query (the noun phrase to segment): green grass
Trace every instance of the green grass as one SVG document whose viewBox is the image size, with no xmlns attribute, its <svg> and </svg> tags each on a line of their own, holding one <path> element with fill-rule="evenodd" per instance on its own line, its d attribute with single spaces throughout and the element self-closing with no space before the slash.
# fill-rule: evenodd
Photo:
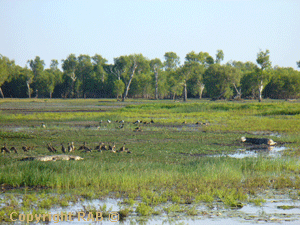
<svg viewBox="0 0 300 225">
<path fill-rule="evenodd" d="M 75 193 L 86 199 L 92 199 L 113 194 L 116 197 L 129 198 L 128 204 L 132 205 L 134 200 L 141 199 L 138 213 L 145 216 L 154 212 L 150 208 L 168 202 L 179 204 L 187 204 L 201 202 L 210 203 L 214 201 L 221 201 L 229 207 L 242 207 L 242 202 L 249 201 L 249 196 L 262 190 L 271 189 L 300 188 L 300 180 L 298 176 L 300 169 L 299 159 L 293 156 L 300 155 L 299 147 L 300 103 L 295 102 L 271 101 L 260 103 L 250 101 L 236 102 L 213 102 L 193 100 L 186 103 L 169 101 L 144 101 L 134 100 L 123 103 L 112 100 L 86 99 L 61 100 L 55 99 L 14 100 L 6 99 L 0 102 L 0 120 L 2 127 L 0 134 L 0 143 L 17 147 L 19 154 L 10 153 L 0 155 L 0 185 L 18 188 L 45 188 L 61 193 Z M 60 161 L 54 162 L 18 161 L 22 157 L 42 155 L 49 155 L 46 145 L 51 142 L 60 152 L 60 144 L 74 141 L 77 148 L 84 142 L 93 149 L 102 140 L 107 145 L 115 143 L 118 150 L 125 141 L 132 154 L 103 152 L 82 153 L 78 152 L 72 153 L 84 157 L 84 161 Z M 208 155 L 232 153 L 244 146 L 240 141 L 240 136 L 268 137 L 280 143 L 286 142 L 291 149 L 283 158 L 252 158 L 236 159 L 228 157 L 205 157 Z M 53 199 L 39 203 L 41 208 L 47 209 L 53 205 L 69 206 L 69 199 Z M 141 124 L 142 133 L 133 131 L 137 126 L 132 123 L 138 119 L 148 122 L 153 118 L 154 124 Z M 35 148 L 27 153 L 22 152 L 21 148 L 24 144 Z M 119 129 L 115 120 L 125 120 L 124 129 Z M 24 206 L 29 207 L 34 200 L 24 199 Z M 191 208 L 188 214 L 196 214 L 195 210 Z M 208 123 L 208 125 L 196 125 L 196 122 Z M 107 119 L 113 120 L 112 124 L 105 123 Z M 42 121 L 46 124 L 46 128 L 41 128 Z M 104 121 L 98 129 L 100 119 Z M 270 135 L 278 133 L 280 137 Z M 258 136 L 255 132 L 260 132 Z"/>
</svg>

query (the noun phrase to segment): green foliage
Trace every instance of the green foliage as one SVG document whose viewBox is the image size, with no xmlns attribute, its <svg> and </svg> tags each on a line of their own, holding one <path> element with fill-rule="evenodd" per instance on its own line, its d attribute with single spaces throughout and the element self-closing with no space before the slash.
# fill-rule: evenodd
<svg viewBox="0 0 300 225">
<path fill-rule="evenodd" d="M 123 81 L 121 80 L 115 80 L 114 82 L 114 86 L 113 91 L 117 98 L 123 95 L 125 87 L 125 85 Z"/>
<path fill-rule="evenodd" d="M 273 75 L 270 81 L 264 90 L 264 96 L 266 97 L 278 99 L 297 98 L 299 97 L 300 89 L 300 72 L 295 70 L 292 68 L 278 68 L 278 67 L 273 70 Z"/>
<path fill-rule="evenodd" d="M 223 97 L 227 99 L 231 98 L 233 95 L 233 87 L 234 85 L 239 86 L 241 77 L 241 74 L 239 70 L 229 65 L 226 65 L 222 66 L 218 64 L 214 64 L 207 69 L 204 75 L 204 81 L 207 92 L 211 98 L 219 98 Z"/>
</svg>

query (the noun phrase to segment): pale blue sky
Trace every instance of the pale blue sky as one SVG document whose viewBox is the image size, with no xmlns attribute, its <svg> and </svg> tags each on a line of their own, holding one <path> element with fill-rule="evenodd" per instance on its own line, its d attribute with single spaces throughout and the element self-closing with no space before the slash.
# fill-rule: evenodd
<svg viewBox="0 0 300 225">
<path fill-rule="evenodd" d="M 256 62 L 256 56 L 260 49 L 265 50 L 270 49 L 270 58 L 273 66 L 290 67 L 296 68 L 296 61 L 300 61 L 300 0 L 294 0 L 198 0 L 81 0 L 0 0 L 0 54 L 15 60 L 17 65 L 24 66 L 28 60 L 33 59 L 38 55 L 44 60 L 48 69 L 51 59 L 56 59 L 60 62 L 73 52 L 77 56 L 84 53 L 92 56 L 97 53 L 113 64 L 113 58 L 134 53 L 141 53 L 150 59 L 157 58 L 163 59 L 164 52 L 173 51 L 179 55 L 183 64 L 186 53 L 193 51 L 198 52 L 202 51 L 207 52 L 215 58 L 217 49 L 222 49 L 225 56 L 223 63 L 232 60 Z"/>
</svg>

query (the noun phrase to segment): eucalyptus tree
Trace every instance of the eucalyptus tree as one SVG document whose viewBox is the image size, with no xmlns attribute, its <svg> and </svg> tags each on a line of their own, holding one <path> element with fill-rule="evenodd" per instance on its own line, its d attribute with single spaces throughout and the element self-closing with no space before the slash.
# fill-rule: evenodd
<svg viewBox="0 0 300 225">
<path fill-rule="evenodd" d="M 188 61 L 190 62 L 192 61 L 200 63 L 200 64 L 206 66 L 204 67 L 208 67 L 213 64 L 214 64 L 214 60 L 212 56 L 208 55 L 210 54 L 206 52 L 199 52 L 198 54 L 193 51 L 189 53 L 188 53 L 185 58 L 187 62 Z"/>
<path fill-rule="evenodd" d="M 209 67 L 205 72 L 204 77 L 204 81 L 207 92 L 211 98 L 218 99 L 222 97 L 226 98 L 227 99 L 231 98 L 233 95 L 233 88 L 235 85 L 238 86 L 240 82 L 241 74 L 240 70 L 239 70 L 235 68 L 230 65 L 226 65 L 214 64 Z"/>
<path fill-rule="evenodd" d="M 267 49 L 264 53 L 261 49 L 257 55 L 257 59 L 256 60 L 257 64 L 261 67 L 257 74 L 258 87 L 259 97 L 259 102 L 263 101 L 262 100 L 262 94 L 263 88 L 266 82 L 268 81 L 270 73 L 268 71 L 271 67 L 271 63 L 269 59 L 269 50 Z"/>
<path fill-rule="evenodd" d="M 99 54 L 95 54 L 92 58 L 94 69 L 95 74 L 98 80 L 99 78 L 103 84 L 104 83 L 106 78 L 107 74 L 104 68 L 106 66 L 107 60 L 100 55 Z"/>
<path fill-rule="evenodd" d="M 95 54 L 92 58 L 93 69 L 93 73 L 91 73 L 91 84 L 93 84 L 93 88 L 98 94 L 99 95 L 103 97 L 105 96 L 107 90 L 112 90 L 111 85 L 110 87 L 107 81 L 108 81 L 108 74 L 105 69 L 107 66 L 107 59 L 103 58 L 101 55 L 97 54 Z"/>
<path fill-rule="evenodd" d="M 217 50 L 216 59 L 216 61 L 215 62 L 219 64 L 220 64 L 221 60 L 222 62 L 224 58 L 224 54 L 222 50 Z"/>
<path fill-rule="evenodd" d="M 13 62 L 11 62 L 8 58 L 3 56 L 0 53 L 0 93 L 3 99 L 4 97 L 4 95 L 2 90 L 2 86 L 9 78 L 9 67 L 11 63 L 15 63 Z"/>
<path fill-rule="evenodd" d="M 237 69 L 240 70 L 241 74 L 241 80 L 240 85 L 234 84 L 234 88 L 236 92 L 237 93 L 235 98 L 239 100 L 242 96 L 246 96 L 255 95 L 256 87 L 256 82 L 253 78 L 253 74 L 256 74 L 258 69 L 257 65 L 252 62 L 244 62 L 246 63 L 239 61 L 231 61 L 226 63 L 226 65 L 228 65 L 232 66 Z"/>
<path fill-rule="evenodd" d="M 89 55 L 79 55 L 78 59 L 77 57 L 78 63 L 76 73 L 79 82 L 77 83 L 79 84 L 78 87 L 77 92 L 78 96 L 80 96 L 82 92 L 83 97 L 86 98 L 87 93 L 93 91 L 95 87 L 94 86 L 95 81 L 93 78 L 93 72 L 94 74 L 93 68 L 94 70 L 91 58 Z"/>
<path fill-rule="evenodd" d="M 75 82 L 77 78 L 76 73 L 75 73 L 77 69 L 78 65 L 78 61 L 75 55 L 76 54 L 71 54 L 66 58 L 68 59 L 62 60 L 62 67 L 64 71 L 64 72 L 71 80 L 71 97 L 74 97 L 74 92 Z"/>
<path fill-rule="evenodd" d="M 197 54 L 193 51 L 189 53 L 188 53 L 185 58 L 186 60 L 184 65 L 185 69 L 185 75 L 189 75 L 188 76 L 186 80 L 189 84 L 190 90 L 193 95 L 199 95 L 200 100 L 201 99 L 205 86 L 203 80 L 203 75 L 206 69 L 205 66 L 205 60 L 202 59 L 203 54 Z M 183 95 L 186 96 L 186 94 Z"/>
<path fill-rule="evenodd" d="M 121 80 L 116 79 L 113 83 L 113 94 L 116 96 L 117 100 L 120 96 L 121 98 L 123 94 L 125 89 L 125 85 L 123 81 Z"/>
<path fill-rule="evenodd" d="M 26 82 L 27 81 L 29 76 L 33 76 L 33 74 L 31 70 L 26 67 L 28 66 L 22 67 L 16 65 L 12 62 L 9 69 L 9 79 L 4 83 L 3 88 L 4 93 L 9 96 L 19 98 L 24 98 L 28 96 L 28 90 Z"/>
<path fill-rule="evenodd" d="M 173 99 L 175 99 L 176 95 L 179 95 L 181 92 L 182 94 L 182 84 L 178 76 L 179 75 L 178 71 L 177 71 L 180 65 L 180 58 L 176 53 L 172 52 L 166 52 L 164 56 L 165 59 L 164 64 L 164 69 L 166 73 L 169 89 L 170 94 L 173 95 Z"/>
<path fill-rule="evenodd" d="M 29 60 L 28 63 L 32 71 L 33 75 L 33 78 L 29 77 L 26 83 L 27 83 L 28 91 L 29 89 L 30 90 L 30 86 L 34 81 L 35 85 L 36 93 L 36 97 L 38 97 L 38 92 L 39 88 L 40 90 L 44 88 L 44 79 L 45 81 L 44 74 L 44 68 L 45 64 L 43 59 L 42 61 L 39 56 L 36 56 L 34 60 Z M 29 98 L 31 97 L 31 94 L 29 94 Z M 28 93 L 31 92 L 29 90 L 28 92 Z"/>
<path fill-rule="evenodd" d="M 133 54 L 131 55 L 121 56 L 117 58 L 114 59 L 115 65 L 110 67 L 111 72 L 115 75 L 116 75 L 118 80 L 122 79 L 125 85 L 125 90 L 122 99 L 123 102 L 127 98 L 131 83 L 136 73 L 139 74 L 144 72 L 150 69 L 149 62 L 149 60 L 145 58 L 142 54 Z"/>
<path fill-rule="evenodd" d="M 46 69 L 44 72 L 46 73 L 46 87 L 45 92 L 47 92 L 48 93 L 50 98 L 52 98 L 52 95 L 54 91 L 56 85 L 62 83 L 62 73 L 58 68 L 58 64 L 59 66 L 58 60 L 56 60 L 52 59 L 50 65 L 50 69 Z"/>
<path fill-rule="evenodd" d="M 295 98 L 299 98 L 300 96 L 300 72 L 292 68 L 288 68 L 276 67 L 273 70 L 273 74 L 269 82 L 264 89 L 264 94 L 266 97 L 280 99 Z"/>
<path fill-rule="evenodd" d="M 160 59 L 156 58 L 150 61 L 150 68 L 151 70 L 154 74 L 155 82 L 155 99 L 157 100 L 159 97 L 158 84 L 159 78 L 159 74 L 161 74 L 163 66 L 163 64 Z"/>
</svg>

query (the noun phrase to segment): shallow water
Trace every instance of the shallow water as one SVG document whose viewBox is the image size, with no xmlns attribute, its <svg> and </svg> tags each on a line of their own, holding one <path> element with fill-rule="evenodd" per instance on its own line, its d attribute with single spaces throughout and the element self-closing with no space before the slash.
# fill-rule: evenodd
<svg viewBox="0 0 300 225">
<path fill-rule="evenodd" d="M 224 154 L 212 155 L 209 157 L 222 157 L 226 156 L 234 158 L 239 158 L 239 159 L 247 157 L 280 157 L 285 149 L 286 151 L 287 149 L 287 147 L 281 146 L 271 146 L 265 147 L 251 146 L 251 147 L 240 149 L 236 149 L 238 150 L 234 153 L 228 154 Z"/>
<path fill-rule="evenodd" d="M 300 223 L 300 200 L 293 200 L 285 198 L 277 199 L 269 199 L 261 207 L 249 204 L 240 209 L 234 209 L 226 208 L 221 204 L 217 202 L 214 202 L 212 207 L 203 203 L 188 205 L 182 205 L 180 206 L 189 208 L 194 206 L 197 211 L 197 216 L 188 216 L 183 212 L 172 213 L 168 215 L 164 212 L 159 215 L 155 215 L 147 217 L 137 215 L 137 213 L 133 212 L 126 219 L 121 222 L 113 222 L 110 220 L 116 220 L 115 216 L 111 219 L 105 218 L 100 222 L 89 220 L 88 222 L 85 216 L 85 221 L 81 218 L 73 217 L 73 221 L 62 221 L 57 219 L 54 222 L 53 217 L 54 214 L 83 212 L 84 207 L 90 206 L 100 210 L 100 206 L 106 204 L 108 212 L 112 213 L 120 210 L 122 199 L 116 199 L 110 198 L 103 200 L 94 200 L 79 202 L 64 208 L 60 207 L 54 207 L 47 211 L 51 213 L 52 216 L 52 221 L 46 223 L 50 225 L 58 224 L 99 224 L 103 225 L 120 224 L 128 225 L 135 224 L 151 225 L 160 224 L 174 224 L 178 225 L 189 224 L 193 225 L 202 224 L 212 225 L 217 224 L 265 224 L 288 224 L 292 225 Z M 164 207 L 170 206 L 170 203 L 164 203 L 154 209 L 162 211 Z M 298 207 L 291 209 L 281 209 L 277 206 L 284 206 L 293 206 Z M 45 224 L 46 222 L 33 223 L 29 224 Z M 14 224 L 22 224 L 18 219 Z M 133 211 L 135 211 L 135 206 L 132 207 Z"/>
</svg>

